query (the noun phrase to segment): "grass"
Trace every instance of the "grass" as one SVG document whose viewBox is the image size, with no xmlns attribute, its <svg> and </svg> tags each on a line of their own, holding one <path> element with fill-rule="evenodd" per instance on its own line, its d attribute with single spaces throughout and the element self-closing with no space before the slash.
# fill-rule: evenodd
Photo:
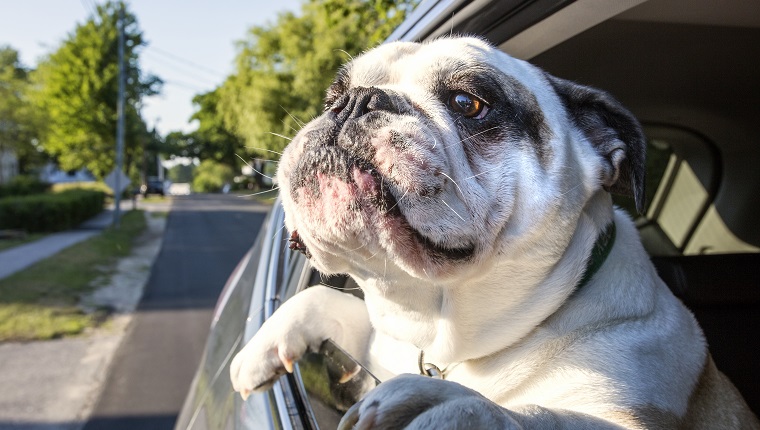
<svg viewBox="0 0 760 430">
<path fill-rule="evenodd" d="M 79 307 L 80 298 L 94 289 L 94 281 L 112 269 L 119 258 L 129 255 L 134 240 L 146 227 L 145 218 L 142 211 L 129 211 L 123 216 L 120 229 L 107 229 L 101 234 L 64 250 L 59 253 L 5 279 L 0 280 L 0 341 L 24 341 L 56 338 L 80 334 L 88 328 L 97 326 L 103 319 L 102 315 L 85 313 Z"/>
<path fill-rule="evenodd" d="M 152 194 L 145 197 L 140 200 L 141 202 L 150 203 L 159 203 L 166 202 L 171 200 L 171 196 L 152 195 Z"/>
<path fill-rule="evenodd" d="M 22 238 L 4 239 L 0 239 L 0 251 L 2 251 L 18 246 L 41 239 L 43 237 L 47 235 L 43 233 L 30 233 L 32 234 L 27 234 Z"/>
</svg>

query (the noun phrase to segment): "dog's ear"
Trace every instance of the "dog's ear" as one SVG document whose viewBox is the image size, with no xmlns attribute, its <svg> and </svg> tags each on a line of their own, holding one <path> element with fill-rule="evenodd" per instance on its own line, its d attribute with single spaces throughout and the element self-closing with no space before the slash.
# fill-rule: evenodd
<svg viewBox="0 0 760 430">
<path fill-rule="evenodd" d="M 614 98 L 605 92 L 551 76 L 547 74 L 555 90 L 562 100 L 570 117 L 591 143 L 606 163 L 602 173 L 602 184 L 607 191 L 633 197 L 638 212 L 643 213 L 645 206 L 646 138 L 638 120 Z"/>
</svg>

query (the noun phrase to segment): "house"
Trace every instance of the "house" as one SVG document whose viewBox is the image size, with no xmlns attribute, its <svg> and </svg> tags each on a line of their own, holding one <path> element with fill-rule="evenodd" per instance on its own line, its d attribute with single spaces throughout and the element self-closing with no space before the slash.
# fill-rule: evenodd
<svg viewBox="0 0 760 430">
<path fill-rule="evenodd" d="M 85 168 L 74 171 L 63 171 L 54 162 L 48 162 L 42 169 L 40 172 L 40 179 L 44 182 L 52 184 L 58 183 L 77 182 L 88 182 L 95 181 L 95 177 Z"/>
</svg>

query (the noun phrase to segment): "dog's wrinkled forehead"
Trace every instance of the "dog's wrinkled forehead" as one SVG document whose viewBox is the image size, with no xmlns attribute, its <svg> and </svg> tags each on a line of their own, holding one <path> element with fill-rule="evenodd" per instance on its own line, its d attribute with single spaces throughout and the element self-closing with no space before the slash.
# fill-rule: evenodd
<svg viewBox="0 0 760 430">
<path fill-rule="evenodd" d="M 404 42 L 389 43 L 376 48 L 355 59 L 340 71 L 336 82 L 347 88 L 358 86 L 376 86 L 414 84 L 422 86 L 435 83 L 431 78 L 436 77 L 443 79 L 466 73 L 482 73 L 494 63 L 492 48 L 487 44 L 477 39 L 442 39 L 431 43 L 423 44 Z"/>
</svg>

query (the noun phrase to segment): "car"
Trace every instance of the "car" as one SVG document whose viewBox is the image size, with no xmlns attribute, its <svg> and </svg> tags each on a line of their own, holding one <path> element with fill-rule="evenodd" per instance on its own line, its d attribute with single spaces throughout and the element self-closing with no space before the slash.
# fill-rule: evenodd
<svg viewBox="0 0 760 430">
<path fill-rule="evenodd" d="M 155 194 L 163 196 L 165 195 L 165 183 L 163 180 L 156 178 L 149 178 L 140 188 L 140 193 L 145 197 L 151 194 Z"/>
<path fill-rule="evenodd" d="M 647 170 L 648 209 L 639 216 L 630 201 L 619 199 L 616 204 L 631 211 L 644 244 L 662 278 L 695 315 L 704 329 L 715 363 L 733 381 L 755 413 L 760 413 L 760 348 L 757 341 L 760 316 L 760 234 L 756 220 L 760 209 L 760 144 L 760 102 L 760 4 L 738 0 L 724 0 L 718 8 L 711 0 L 634 0 L 616 3 L 596 0 L 431 0 L 421 2 L 388 40 L 424 41 L 449 34 L 476 34 L 514 56 L 531 61 L 553 75 L 600 88 L 612 93 L 639 118 L 649 139 Z M 281 303 L 311 285 L 324 284 L 361 297 L 361 292 L 350 277 L 321 277 L 302 254 L 289 251 L 282 207 L 276 201 L 257 240 L 231 276 L 217 303 L 205 352 L 175 429 L 278 428 L 334 428 L 355 393 L 340 390 L 330 377 L 330 369 L 349 359 L 330 343 L 301 361 L 293 374 L 283 375 L 267 393 L 251 395 L 245 402 L 233 391 L 229 377 L 229 362 Z M 373 369 L 360 367 L 361 383 L 373 383 Z"/>
</svg>

